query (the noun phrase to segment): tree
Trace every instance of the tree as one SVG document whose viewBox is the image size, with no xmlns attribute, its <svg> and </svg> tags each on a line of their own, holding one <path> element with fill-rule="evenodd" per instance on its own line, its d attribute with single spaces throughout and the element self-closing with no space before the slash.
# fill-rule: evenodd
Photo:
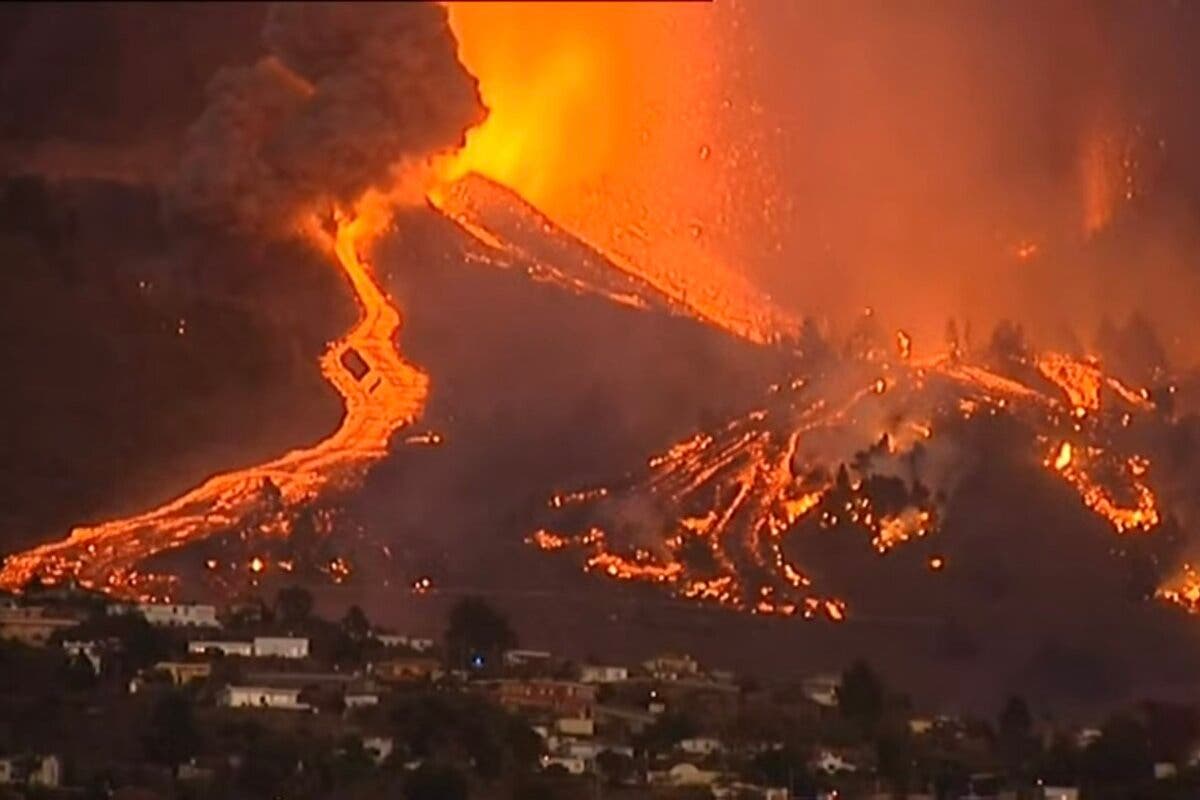
<svg viewBox="0 0 1200 800">
<path fill-rule="evenodd" d="M 162 697 L 153 710 L 144 742 L 147 757 L 153 761 L 175 767 L 196 753 L 200 743 L 200 736 L 193 716 L 191 703 L 186 696 L 179 692 L 172 692 Z"/>
<path fill-rule="evenodd" d="M 912 742 L 907 730 L 896 730 L 883 733 L 876 740 L 877 771 L 889 784 L 896 796 L 906 796 L 911 787 L 914 762 Z"/>
<path fill-rule="evenodd" d="M 368 637 L 371 631 L 371 625 L 364 611 L 358 605 L 351 605 L 341 620 L 341 628 L 351 639 L 359 641 Z"/>
<path fill-rule="evenodd" d="M 699 731 L 699 727 L 695 720 L 686 713 L 678 711 L 671 711 L 659 716 L 640 736 L 640 743 L 647 749 L 658 751 L 670 749 L 682 740 L 696 735 Z"/>
<path fill-rule="evenodd" d="M 627 755 L 606 749 L 596 755 L 596 764 L 609 783 L 614 786 L 621 785 L 629 781 L 634 774 L 635 764 L 633 759 Z"/>
<path fill-rule="evenodd" d="M 998 748 L 1006 766 L 1013 772 L 1024 772 L 1023 768 L 1036 753 L 1038 747 L 1033 735 L 1033 718 L 1023 697 L 1013 696 L 1008 699 L 997 720 Z"/>
<path fill-rule="evenodd" d="M 275 614 L 283 624 L 290 626 L 302 626 L 310 620 L 314 604 L 312 594 L 300 586 L 292 586 L 281 589 L 277 594 L 275 606 Z"/>
<path fill-rule="evenodd" d="M 95 688 L 98 683 L 98 676 L 92 662 L 81 652 L 67 659 L 63 667 L 63 683 L 69 691 L 88 691 Z"/>
<path fill-rule="evenodd" d="M 425 763 L 412 772 L 404 782 L 403 793 L 404 800 L 467 800 L 469 795 L 466 777 L 458 770 L 450 766 Z"/>
<path fill-rule="evenodd" d="M 445 636 L 448 656 L 451 666 L 461 668 L 480 668 L 499 661 L 503 652 L 516 646 L 518 640 L 507 619 L 483 599 L 476 597 L 468 597 L 459 601 L 450 612 L 449 623 Z"/>
<path fill-rule="evenodd" d="M 1136 719 L 1129 715 L 1119 714 L 1109 719 L 1103 727 L 1101 736 L 1084 752 L 1083 767 L 1085 782 L 1095 787 L 1111 791 L 1129 788 L 1149 779 L 1152 774 L 1152 756 L 1147 731 Z"/>
<path fill-rule="evenodd" d="M 858 659 L 843 674 L 840 686 L 837 691 L 838 708 L 843 717 L 859 726 L 860 730 L 864 732 L 871 731 L 878 723 L 884 710 L 884 689 L 881 681 L 875 672 L 864 660 Z"/>
</svg>

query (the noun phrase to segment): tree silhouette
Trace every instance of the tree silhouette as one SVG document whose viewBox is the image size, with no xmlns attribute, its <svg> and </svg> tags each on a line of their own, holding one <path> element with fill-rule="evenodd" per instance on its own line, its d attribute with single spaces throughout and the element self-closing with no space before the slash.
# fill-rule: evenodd
<svg viewBox="0 0 1200 800">
<path fill-rule="evenodd" d="M 280 589 L 276 597 L 275 610 L 277 618 L 286 625 L 293 626 L 301 626 L 305 624 L 311 619 L 314 603 L 311 593 L 299 586 L 293 586 Z"/>
<path fill-rule="evenodd" d="M 869 732 L 877 725 L 882 716 L 884 708 L 884 688 L 880 679 L 870 666 L 864 660 L 858 659 L 843 673 L 841 684 L 837 692 L 838 707 L 842 716 L 854 723 L 864 732 Z"/>
<path fill-rule="evenodd" d="M 174 767 L 195 754 L 200 744 L 200 737 L 194 718 L 191 704 L 186 696 L 179 692 L 171 692 L 160 699 L 152 712 L 144 742 L 145 753 L 150 760 Z"/>
<path fill-rule="evenodd" d="M 403 789 L 403 797 L 407 800 L 465 800 L 468 796 L 468 785 L 465 776 L 454 767 L 425 763 L 412 772 L 405 781 Z"/>
<path fill-rule="evenodd" d="M 506 617 L 481 598 L 469 596 L 459 601 L 450 612 L 449 623 L 445 636 L 448 656 L 451 666 L 461 668 L 480 668 L 498 662 L 503 652 L 516 646 L 518 640 Z"/>
</svg>

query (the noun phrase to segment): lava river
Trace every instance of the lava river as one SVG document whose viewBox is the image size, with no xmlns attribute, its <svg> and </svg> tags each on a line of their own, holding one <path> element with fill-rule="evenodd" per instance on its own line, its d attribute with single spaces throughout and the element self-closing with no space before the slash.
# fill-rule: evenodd
<svg viewBox="0 0 1200 800">
<path fill-rule="evenodd" d="M 360 319 L 346 335 L 330 344 L 320 361 L 321 372 L 341 397 L 346 411 L 336 431 L 312 446 L 293 450 L 268 463 L 219 474 L 174 500 L 139 515 L 74 529 L 66 539 L 10 556 L 0 571 L 0 587 L 17 590 L 36 577 L 51 583 L 70 580 L 120 596 L 161 599 L 169 595 L 170 579 L 141 572 L 136 566 L 151 556 L 236 528 L 253 514 L 273 505 L 285 508 L 312 500 L 320 491 L 352 485 L 366 467 L 385 456 L 392 434 L 421 415 L 428 392 L 429 376 L 402 358 L 394 343 L 401 324 L 401 315 L 359 252 L 384 225 L 380 214 L 367 207 L 353 217 L 339 218 L 334 236 L 313 224 L 310 237 L 331 253 L 354 292 Z"/>
</svg>

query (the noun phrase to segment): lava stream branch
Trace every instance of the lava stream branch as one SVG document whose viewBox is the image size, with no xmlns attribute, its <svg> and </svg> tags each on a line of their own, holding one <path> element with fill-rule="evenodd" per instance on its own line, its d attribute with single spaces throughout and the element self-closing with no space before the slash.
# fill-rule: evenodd
<svg viewBox="0 0 1200 800">
<path fill-rule="evenodd" d="M 415 420 L 423 411 L 429 388 L 429 376 L 400 356 L 395 341 L 401 325 L 401 315 L 358 252 L 378 228 L 366 214 L 339 220 L 335 239 L 327 243 L 354 293 L 360 319 L 346 335 L 330 344 L 320 361 L 321 372 L 342 398 L 345 413 L 336 431 L 313 446 L 293 450 L 268 463 L 216 475 L 180 497 L 137 516 L 74 529 L 68 538 L 7 557 L 0 573 L 0 587 L 18 590 L 36 577 L 51 583 L 74 578 L 79 584 L 123 596 L 148 596 L 156 581 L 138 572 L 135 566 L 149 557 L 231 530 L 271 504 L 285 509 L 313 500 L 320 492 L 352 485 L 369 465 L 385 456 L 392 433 Z"/>
</svg>

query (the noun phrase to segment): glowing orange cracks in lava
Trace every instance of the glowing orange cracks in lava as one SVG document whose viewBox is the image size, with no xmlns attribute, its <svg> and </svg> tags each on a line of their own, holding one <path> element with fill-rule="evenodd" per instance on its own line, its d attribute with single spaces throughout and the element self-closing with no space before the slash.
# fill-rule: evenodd
<svg viewBox="0 0 1200 800">
<path fill-rule="evenodd" d="M 0 586 L 17 590 L 35 576 L 54 582 L 72 577 L 82 585 L 126 596 L 152 597 L 156 581 L 134 569 L 143 559 L 236 527 L 257 510 L 277 505 L 285 508 L 312 500 L 323 490 L 351 485 L 367 466 L 385 456 L 392 433 L 421 415 L 428 391 L 428 376 L 400 356 L 394 342 L 401 323 L 401 316 L 358 252 L 384 227 L 387 219 L 384 210 L 364 205 L 353 218 L 339 219 L 335 238 L 311 228 L 323 245 L 330 248 L 353 290 L 360 314 L 358 322 L 345 336 L 330 344 L 319 363 L 324 376 L 342 397 L 345 410 L 339 427 L 329 436 L 310 447 L 294 450 L 269 463 L 220 474 L 171 502 L 137 516 L 73 530 L 68 538 L 8 557 L 0 573 Z"/>
</svg>

